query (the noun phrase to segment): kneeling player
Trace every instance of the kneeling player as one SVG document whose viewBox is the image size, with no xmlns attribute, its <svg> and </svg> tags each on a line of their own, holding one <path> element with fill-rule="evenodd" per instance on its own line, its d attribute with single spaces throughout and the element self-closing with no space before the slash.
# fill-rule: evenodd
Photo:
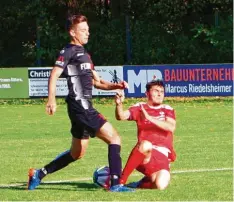
<svg viewBox="0 0 234 202">
<path fill-rule="evenodd" d="M 138 133 L 138 141 L 136 145 L 132 150 L 124 169 L 121 178 L 121 184 L 126 184 L 129 175 L 133 172 L 134 168 L 145 175 L 139 182 L 134 182 L 127 185 L 136 188 L 143 188 L 164 190 L 169 185 L 170 179 L 170 162 L 174 161 L 176 156 L 173 147 L 173 135 L 176 125 L 175 114 L 174 109 L 167 105 L 163 104 L 164 96 L 164 83 L 160 80 L 148 82 L 146 88 L 147 103 L 138 103 L 127 110 L 123 110 L 124 95 L 121 91 L 117 93 L 115 98 L 116 106 L 116 116 L 117 120 L 125 120 L 134 121 L 137 123 Z"/>
</svg>

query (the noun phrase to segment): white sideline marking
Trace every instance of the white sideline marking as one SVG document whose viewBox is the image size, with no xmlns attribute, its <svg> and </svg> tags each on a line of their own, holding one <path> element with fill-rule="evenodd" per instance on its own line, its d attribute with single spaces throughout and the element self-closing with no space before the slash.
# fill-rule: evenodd
<svg viewBox="0 0 234 202">
<path fill-rule="evenodd" d="M 204 172 L 208 172 L 225 171 L 231 171 L 234 169 L 232 168 L 218 168 L 214 169 L 206 169 L 188 170 L 183 170 L 173 171 L 170 173 L 175 174 L 192 173 Z M 40 183 L 42 184 L 53 184 L 72 183 L 82 181 L 89 181 L 93 179 L 89 177 L 85 177 L 87 178 L 78 178 L 70 180 L 66 180 L 50 181 L 44 181 Z M 0 188 L 16 187 L 21 186 L 26 186 L 27 183 L 13 183 L 11 184 L 0 184 Z M 136 174 L 138 173 L 134 174 L 132 175 L 134 176 L 139 176 L 142 174 Z"/>
<path fill-rule="evenodd" d="M 185 173 L 189 173 L 204 172 L 208 172 L 223 171 L 230 171 L 234 169 L 232 168 L 218 168 L 214 169 L 204 169 L 190 170 L 173 171 L 170 173 L 176 174 Z"/>
</svg>

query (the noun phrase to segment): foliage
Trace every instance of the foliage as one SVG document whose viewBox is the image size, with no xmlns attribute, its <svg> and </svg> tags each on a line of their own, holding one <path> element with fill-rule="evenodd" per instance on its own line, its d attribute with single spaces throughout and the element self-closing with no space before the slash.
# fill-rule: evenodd
<svg viewBox="0 0 234 202">
<path fill-rule="evenodd" d="M 96 29 L 91 30 L 91 35 L 90 39 L 91 43 L 87 45 L 87 49 L 91 52 L 92 59 L 96 66 L 97 65 L 120 65 L 124 64 L 125 44 L 124 31 L 123 33 L 124 26 L 124 22 L 119 20 L 114 20 L 105 22 L 105 20 L 103 20 L 96 25 Z"/>
<path fill-rule="evenodd" d="M 133 0 L 129 1 L 119 0 L 86 0 L 82 1 L 74 0 L 37 0 L 33 1 L 27 0 L 5 0 L 0 2 L 0 56 L 0 66 L 52 66 L 58 52 L 70 40 L 65 29 L 66 19 L 68 15 L 81 12 L 88 17 L 91 31 L 91 37 L 87 49 L 91 52 L 95 65 L 151 64 L 207 63 L 228 63 L 233 61 L 232 55 L 233 43 L 233 19 L 232 6 L 233 2 L 229 0 L 154 0 Z M 126 16 L 129 16 L 130 22 L 130 39 L 126 39 Z M 131 44 L 131 60 L 128 62 L 126 43 Z"/>
<path fill-rule="evenodd" d="M 38 65 L 43 66 L 47 64 L 52 65 L 58 51 L 63 45 L 68 38 L 64 33 L 60 31 L 59 25 L 56 21 L 54 16 L 49 12 L 49 5 L 45 2 L 39 1 L 37 0 L 27 6 L 27 11 L 34 17 L 36 25 L 34 35 L 34 40 L 28 42 L 24 44 L 24 50 L 23 54 L 26 58 L 30 58 L 31 61 L 36 61 Z M 34 63 L 30 65 L 35 65 Z"/>
<path fill-rule="evenodd" d="M 232 43 L 233 43 L 232 37 L 233 33 L 232 27 L 233 23 L 233 19 L 230 15 L 226 20 L 220 19 L 220 25 L 215 26 L 213 25 L 209 26 L 201 24 L 197 24 L 194 30 L 197 34 L 193 37 L 195 38 L 199 38 L 203 42 L 208 45 L 209 45 L 212 50 L 213 48 L 213 51 L 216 57 L 214 58 L 214 62 L 219 62 L 217 61 L 223 60 L 227 62 L 232 62 L 231 57 L 232 59 L 233 51 L 233 47 Z"/>
<path fill-rule="evenodd" d="M 154 0 L 152 1 L 134 0 L 132 1 L 134 13 L 130 12 L 132 16 L 132 44 L 133 53 L 132 64 L 155 64 L 206 63 L 219 63 L 232 62 L 232 40 L 232 9 L 229 9 L 233 2 L 229 1 L 214 1 L 210 0 L 196 1 L 185 1 L 177 0 L 173 1 L 167 0 L 162 1 Z M 205 30 L 206 27 L 206 33 L 201 36 L 201 30 Z M 215 25 L 215 21 L 219 21 L 219 26 Z"/>
</svg>

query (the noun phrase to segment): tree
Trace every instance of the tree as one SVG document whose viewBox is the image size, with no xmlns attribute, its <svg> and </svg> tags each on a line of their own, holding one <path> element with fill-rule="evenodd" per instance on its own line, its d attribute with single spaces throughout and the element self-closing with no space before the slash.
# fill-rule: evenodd
<svg viewBox="0 0 234 202">
<path fill-rule="evenodd" d="M 91 31 L 90 40 L 87 46 L 96 65 L 146 64 L 191 63 L 215 63 L 232 62 L 233 27 L 232 0 L 226 0 L 124 0 L 39 0 L 3 0 L 0 4 L 0 66 L 33 66 L 37 65 L 46 66 L 52 66 L 58 52 L 69 39 L 65 28 L 67 16 L 72 14 L 81 13 L 88 17 Z M 131 61 L 126 56 L 126 15 L 129 23 L 129 28 L 131 35 L 132 54 Z"/>
</svg>

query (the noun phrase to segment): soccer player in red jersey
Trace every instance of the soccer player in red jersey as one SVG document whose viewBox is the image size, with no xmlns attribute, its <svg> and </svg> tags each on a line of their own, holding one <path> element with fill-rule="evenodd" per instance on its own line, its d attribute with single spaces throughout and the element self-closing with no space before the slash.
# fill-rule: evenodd
<svg viewBox="0 0 234 202">
<path fill-rule="evenodd" d="M 134 182 L 127 185 L 133 188 L 155 189 L 164 190 L 169 185 L 170 179 L 170 162 L 175 161 L 176 155 L 173 146 L 173 136 L 176 126 L 175 113 L 173 108 L 163 103 L 164 97 L 164 83 L 160 80 L 148 82 L 146 88 L 147 103 L 138 103 L 126 110 L 123 109 L 124 96 L 121 90 L 115 95 L 116 111 L 116 120 L 127 120 L 136 122 L 138 131 L 138 142 L 132 150 L 124 169 L 120 180 L 122 184 L 126 184 L 128 177 L 133 171 L 135 169 L 145 175 L 139 182 Z"/>
</svg>

